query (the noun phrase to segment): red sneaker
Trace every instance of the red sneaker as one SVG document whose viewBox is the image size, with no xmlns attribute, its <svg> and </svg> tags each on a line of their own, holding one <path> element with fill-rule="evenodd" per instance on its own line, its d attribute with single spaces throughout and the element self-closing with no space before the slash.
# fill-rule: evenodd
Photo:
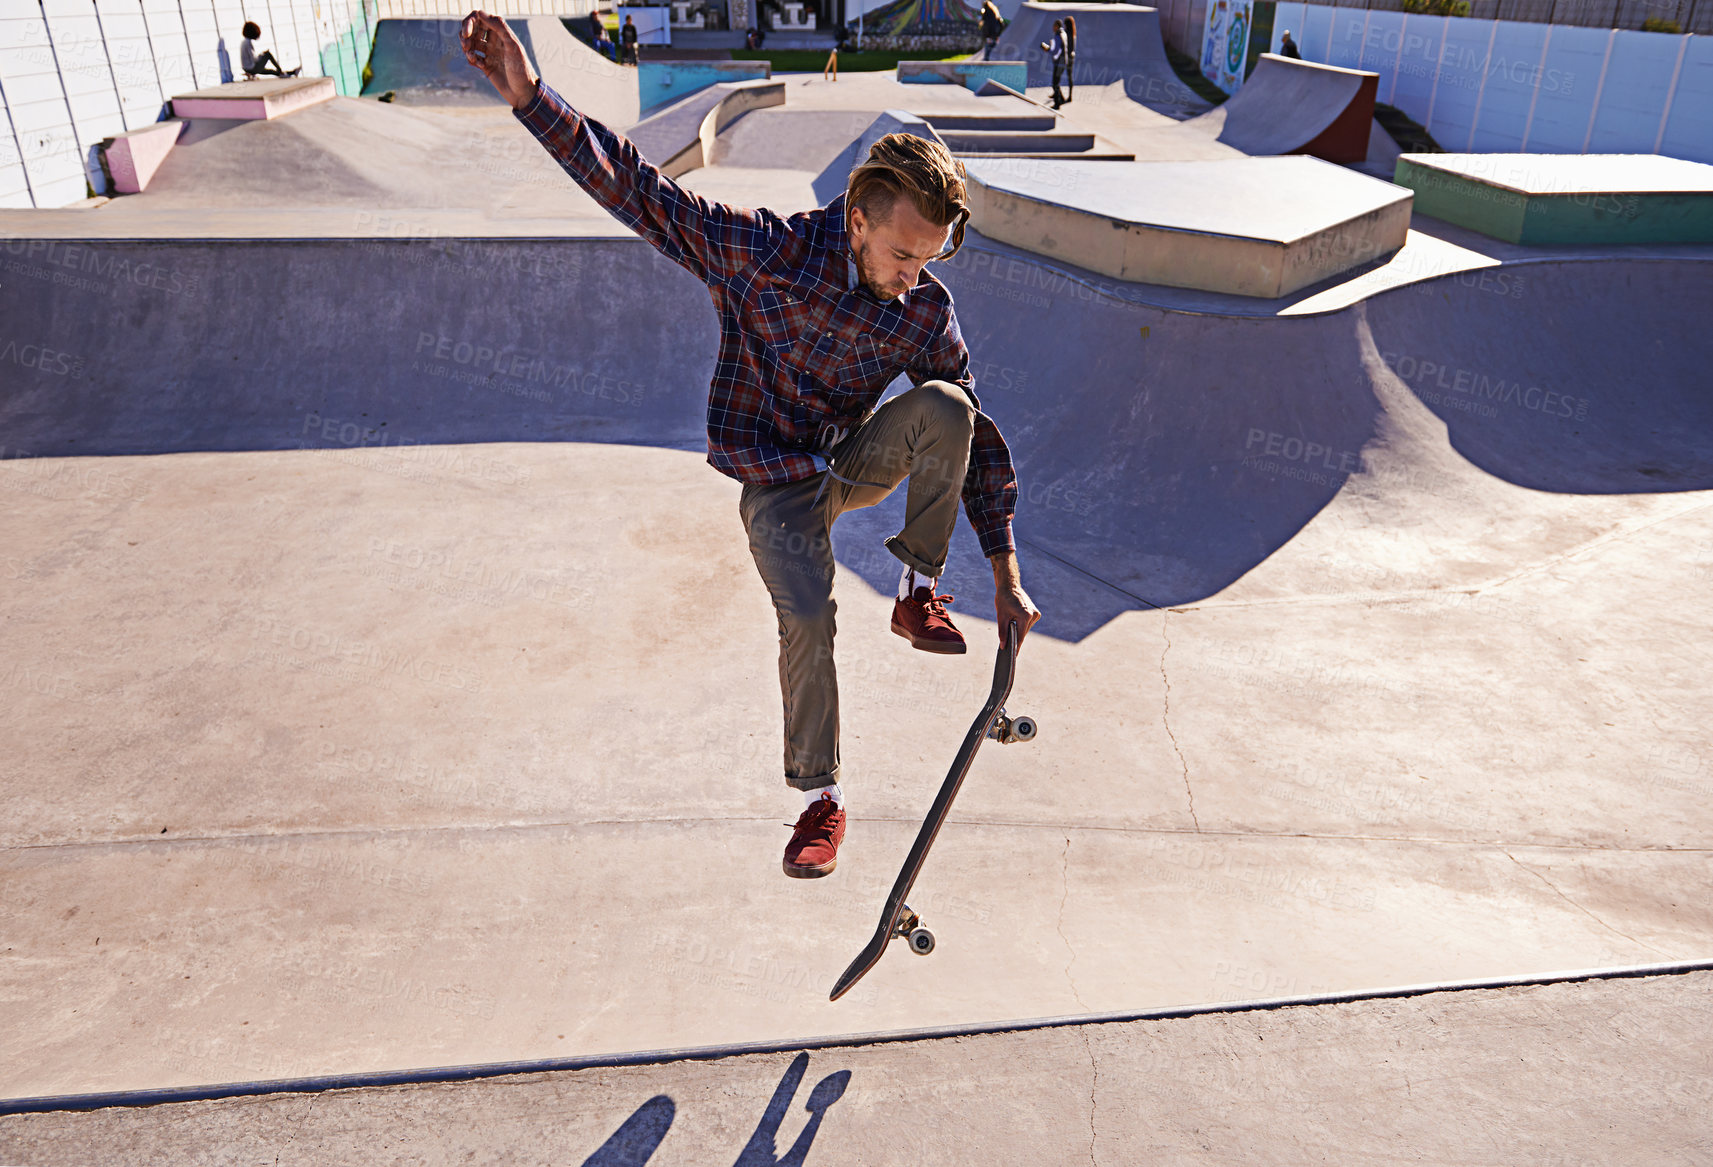
<svg viewBox="0 0 1713 1167">
<path fill-rule="evenodd" d="M 786 875 L 796 878 L 818 878 L 829 874 L 835 869 L 837 850 L 844 836 L 846 812 L 831 796 L 824 795 L 805 810 L 795 825 L 793 835 L 784 852 L 783 868 Z"/>
<path fill-rule="evenodd" d="M 964 638 L 952 623 L 944 606 L 955 599 L 952 595 L 933 595 L 931 587 L 916 586 L 909 598 L 897 600 L 891 620 L 891 631 L 910 640 L 913 647 L 925 651 L 943 654 L 963 654 L 968 650 Z"/>
</svg>

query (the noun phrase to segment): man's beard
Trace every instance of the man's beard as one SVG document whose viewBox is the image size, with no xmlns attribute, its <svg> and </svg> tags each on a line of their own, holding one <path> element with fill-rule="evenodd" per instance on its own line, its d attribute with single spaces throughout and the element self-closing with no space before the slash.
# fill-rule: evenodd
<svg viewBox="0 0 1713 1167">
<path fill-rule="evenodd" d="M 872 269 L 869 263 L 869 254 L 873 245 L 872 241 L 866 241 L 855 250 L 854 257 L 858 272 L 859 281 L 875 298 L 884 302 L 896 299 L 903 291 L 893 292 L 878 285 L 871 277 L 870 273 Z"/>
</svg>

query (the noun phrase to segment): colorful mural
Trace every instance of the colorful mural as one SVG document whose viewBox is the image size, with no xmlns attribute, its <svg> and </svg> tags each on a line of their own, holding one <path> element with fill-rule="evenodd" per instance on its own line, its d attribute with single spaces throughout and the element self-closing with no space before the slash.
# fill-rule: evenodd
<svg viewBox="0 0 1713 1167">
<path fill-rule="evenodd" d="M 979 8 L 958 0 L 893 0 L 883 6 L 863 13 L 862 22 L 865 36 L 895 36 L 966 32 L 977 23 Z"/>
</svg>

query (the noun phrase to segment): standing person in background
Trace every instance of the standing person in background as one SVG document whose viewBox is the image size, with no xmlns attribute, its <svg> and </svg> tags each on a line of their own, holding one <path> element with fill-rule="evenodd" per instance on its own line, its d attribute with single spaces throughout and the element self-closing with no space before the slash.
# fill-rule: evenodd
<svg viewBox="0 0 1713 1167">
<path fill-rule="evenodd" d="M 1074 70 L 1076 51 L 1076 24 L 1074 16 L 1066 15 L 1065 20 L 1065 68 L 1067 88 L 1066 104 L 1074 99 Z"/>
<path fill-rule="evenodd" d="M 254 21 L 246 21 L 242 27 L 242 41 L 240 55 L 241 68 L 247 80 L 261 74 L 277 77 L 297 77 L 301 70 L 301 66 L 288 72 L 282 71 L 277 60 L 270 51 L 264 50 L 258 57 L 254 43 L 261 35 L 262 29 Z M 224 67 L 229 69 L 229 64 Z"/>
<path fill-rule="evenodd" d="M 984 43 L 984 59 L 992 60 L 997 40 L 1004 28 L 1005 22 L 992 0 L 984 0 L 979 17 L 981 32 Z"/>
<path fill-rule="evenodd" d="M 1064 36 L 1063 21 L 1056 19 L 1053 23 L 1053 34 L 1051 40 L 1040 43 L 1041 49 L 1049 54 L 1052 65 L 1052 109 L 1058 110 L 1065 102 L 1061 87 L 1066 56 L 1066 47 Z"/>
<path fill-rule="evenodd" d="M 638 65 L 638 34 L 633 22 L 633 18 L 626 14 L 621 31 L 622 64 Z"/>
<path fill-rule="evenodd" d="M 1284 30 L 1281 35 L 1280 55 L 1294 59 L 1301 59 L 1301 55 L 1297 45 L 1292 38 L 1289 30 Z"/>
<path fill-rule="evenodd" d="M 835 45 L 823 70 L 823 79 L 827 81 L 830 70 L 831 75 L 830 79 L 836 82 L 838 67 L 838 54 L 844 47 L 849 37 L 849 32 L 847 24 L 841 23 L 835 29 Z"/>
</svg>

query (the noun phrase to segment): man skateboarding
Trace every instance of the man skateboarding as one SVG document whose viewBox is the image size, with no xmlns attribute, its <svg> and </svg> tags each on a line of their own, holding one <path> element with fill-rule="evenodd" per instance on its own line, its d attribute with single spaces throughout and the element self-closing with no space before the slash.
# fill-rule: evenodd
<svg viewBox="0 0 1713 1167">
<path fill-rule="evenodd" d="M 881 139 L 828 206 L 791 216 L 711 202 L 683 189 L 646 161 L 627 139 L 573 109 L 538 77 L 502 19 L 479 11 L 465 18 L 461 31 L 464 52 L 567 173 L 615 217 L 708 285 L 721 321 L 721 343 L 708 406 L 708 462 L 743 485 L 739 506 L 755 563 L 777 611 L 784 715 L 786 783 L 806 797 L 782 863 L 787 876 L 811 878 L 832 873 L 846 824 L 840 780 L 831 526 L 841 513 L 877 504 L 908 477 L 905 524 L 885 545 L 903 566 L 890 628 L 924 652 L 963 653 L 966 646 L 937 590 L 960 500 L 994 572 L 998 629 L 1015 621 L 1021 637 L 1041 615 L 1021 585 L 1011 526 L 1017 491 L 1009 451 L 996 426 L 979 409 L 950 295 L 924 264 L 956 253 L 968 214 L 962 169 L 938 143 L 899 133 Z M 880 404 L 885 387 L 904 371 L 915 387 Z"/>
</svg>

